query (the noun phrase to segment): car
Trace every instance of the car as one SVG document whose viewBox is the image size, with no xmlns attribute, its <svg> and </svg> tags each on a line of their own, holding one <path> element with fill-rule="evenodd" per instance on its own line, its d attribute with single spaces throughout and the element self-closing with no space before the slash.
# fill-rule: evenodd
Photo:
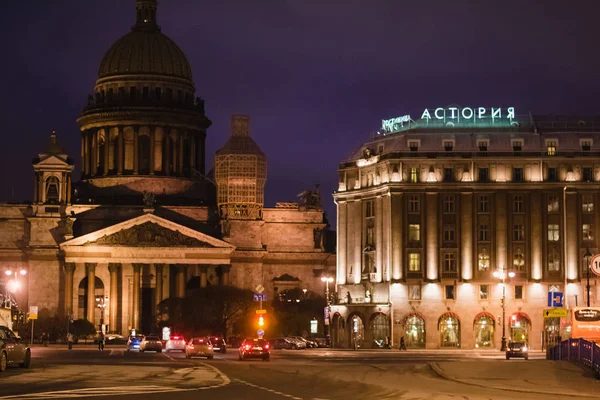
<svg viewBox="0 0 600 400">
<path fill-rule="evenodd" d="M 137 335 L 133 336 L 134 335 L 130 336 L 127 342 L 127 351 L 135 350 L 139 350 L 140 348 L 140 344 L 143 338 L 143 336 L 141 335 Z"/>
<path fill-rule="evenodd" d="M 186 358 L 199 357 L 205 357 L 208 359 L 213 359 L 214 355 L 214 347 L 209 338 L 192 338 L 187 344 L 185 350 Z"/>
<path fill-rule="evenodd" d="M 272 348 L 275 349 L 291 349 L 292 347 L 292 343 L 288 340 L 287 339 L 282 337 L 278 337 L 271 340 Z"/>
<path fill-rule="evenodd" d="M 294 337 L 286 337 L 286 338 L 291 344 L 291 349 L 297 350 L 298 349 L 305 349 L 306 347 L 306 342 L 305 342 Z"/>
<path fill-rule="evenodd" d="M 0 373 L 5 371 L 8 365 L 18 365 L 23 368 L 29 368 L 31 360 L 31 352 L 29 347 L 26 342 L 16 335 L 12 330 L 5 326 L 0 326 Z"/>
<path fill-rule="evenodd" d="M 183 336 L 179 335 L 172 335 L 165 345 L 165 350 L 166 352 L 175 351 L 180 351 L 185 352 L 186 350 L 186 342 Z"/>
<path fill-rule="evenodd" d="M 239 349 L 239 360 L 241 361 L 250 358 L 260 358 L 265 361 L 270 361 L 270 346 L 269 342 L 265 339 L 255 338 L 246 338 L 242 343 Z"/>
<path fill-rule="evenodd" d="M 144 336 L 140 344 L 139 349 L 140 352 L 151 351 L 155 351 L 159 353 L 162 352 L 162 342 L 158 336 L 154 336 L 150 335 L 148 336 Z"/>
<path fill-rule="evenodd" d="M 211 343 L 212 343 L 214 351 L 218 351 L 224 354 L 226 353 L 226 343 L 223 337 L 214 336 L 209 338 Z"/>
<path fill-rule="evenodd" d="M 521 357 L 528 361 L 528 345 L 524 342 L 510 342 L 507 347 L 506 352 L 506 359 L 508 360 L 514 357 Z"/>
<path fill-rule="evenodd" d="M 314 340 L 319 348 L 324 348 L 329 347 L 328 340 L 327 338 L 319 337 L 318 338 L 314 338 Z"/>
<path fill-rule="evenodd" d="M 308 348 L 316 348 L 317 346 L 316 342 L 313 341 L 309 339 L 307 339 L 301 336 L 292 336 L 292 338 L 296 339 L 305 343 L 305 347 Z"/>
</svg>

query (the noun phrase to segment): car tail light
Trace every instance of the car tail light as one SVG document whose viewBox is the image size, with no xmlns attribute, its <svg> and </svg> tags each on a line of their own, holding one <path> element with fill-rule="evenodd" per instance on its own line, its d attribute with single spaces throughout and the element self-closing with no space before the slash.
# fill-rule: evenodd
<svg viewBox="0 0 600 400">
<path fill-rule="evenodd" d="M 181 338 L 179 336 L 175 336 L 171 339 L 175 340 L 179 340 Z"/>
<path fill-rule="evenodd" d="M 211 350 L 213 349 L 213 346 L 208 346 L 208 349 Z"/>
<path fill-rule="evenodd" d="M 245 345 L 245 349 L 248 350 L 252 349 L 251 348 L 251 346 L 249 345 Z"/>
<path fill-rule="evenodd" d="M 266 343 L 264 347 L 267 351 L 270 347 L 270 346 L 267 342 L 267 345 Z"/>
</svg>

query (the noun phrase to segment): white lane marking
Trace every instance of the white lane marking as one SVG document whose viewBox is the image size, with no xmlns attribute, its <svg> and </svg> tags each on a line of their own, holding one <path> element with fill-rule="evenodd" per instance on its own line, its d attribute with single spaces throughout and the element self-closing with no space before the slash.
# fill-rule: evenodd
<svg viewBox="0 0 600 400">
<path fill-rule="evenodd" d="M 168 358 L 173 361 L 175 361 L 175 359 L 170 356 L 165 352 L 160 353 L 162 354 Z"/>
<path fill-rule="evenodd" d="M 302 398 L 298 397 L 288 394 L 284 393 L 271 389 L 257 385 L 253 384 L 249 382 L 238 379 L 234 379 L 234 381 L 242 383 L 251 387 L 267 391 L 274 394 L 293 399 L 294 400 L 303 400 Z"/>
<path fill-rule="evenodd" d="M 122 356 L 124 355 L 124 351 L 122 350 L 111 350 L 109 356 Z"/>
</svg>

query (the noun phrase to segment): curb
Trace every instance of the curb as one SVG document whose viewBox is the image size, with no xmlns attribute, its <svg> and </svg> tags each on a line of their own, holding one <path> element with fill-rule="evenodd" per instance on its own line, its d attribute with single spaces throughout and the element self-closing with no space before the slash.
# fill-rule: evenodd
<svg viewBox="0 0 600 400">
<path fill-rule="evenodd" d="M 449 376 L 436 362 L 430 362 L 429 365 L 434 372 L 442 378 L 448 380 L 467 385 L 481 388 L 499 390 L 513 392 L 548 395 L 551 396 L 579 397 L 586 398 L 600 398 L 600 395 L 590 394 L 569 393 L 553 391 L 531 390 L 511 387 L 487 385 L 480 384 Z"/>
</svg>

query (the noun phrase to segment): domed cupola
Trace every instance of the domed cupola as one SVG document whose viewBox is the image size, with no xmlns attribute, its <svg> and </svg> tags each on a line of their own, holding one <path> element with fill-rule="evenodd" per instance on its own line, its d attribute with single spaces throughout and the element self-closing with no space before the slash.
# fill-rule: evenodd
<svg viewBox="0 0 600 400">
<path fill-rule="evenodd" d="M 212 124 L 205 114 L 204 101 L 196 96 L 190 65 L 184 53 L 169 37 L 162 33 L 157 23 L 157 0 L 136 0 L 136 21 L 129 32 L 114 43 L 102 58 L 93 95 L 89 95 L 84 111 L 77 120 L 82 133 L 82 181 L 78 193 L 85 201 L 108 202 L 118 197 L 123 202 L 127 196 L 141 202 L 143 191 L 164 195 L 183 204 L 183 198 L 196 199 L 205 198 L 206 193 L 199 194 L 198 186 L 205 186 L 205 145 L 206 129 Z"/>
</svg>

